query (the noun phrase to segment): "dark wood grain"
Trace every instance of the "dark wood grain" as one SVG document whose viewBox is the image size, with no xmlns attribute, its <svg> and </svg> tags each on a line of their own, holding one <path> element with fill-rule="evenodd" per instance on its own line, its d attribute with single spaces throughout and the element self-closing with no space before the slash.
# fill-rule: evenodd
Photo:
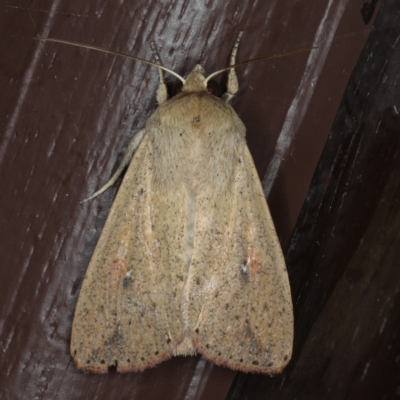
<svg viewBox="0 0 400 400">
<path fill-rule="evenodd" d="M 143 373 L 121 375 L 111 372 L 103 376 L 85 375 L 76 370 L 69 354 L 69 342 L 73 313 L 85 270 L 113 199 L 116 188 L 81 208 L 79 201 L 104 183 L 115 169 L 133 132 L 142 126 L 156 106 L 157 71 L 149 66 L 95 52 L 52 43 L 44 44 L 33 40 L 34 35 L 49 36 L 101 46 L 150 59 L 149 42 L 156 40 L 164 64 L 184 75 L 199 61 L 209 71 L 224 67 L 238 30 L 245 31 L 238 59 L 243 60 L 317 44 L 315 63 L 308 53 L 272 61 L 252 63 L 237 70 L 241 89 L 232 104 L 247 127 L 247 139 L 261 178 L 271 181 L 268 198 L 281 243 L 287 246 L 351 72 L 368 37 L 373 21 L 365 25 L 361 12 L 364 0 L 243 2 L 238 0 L 213 2 L 165 1 L 43 1 L 5 0 L 0 7 L 0 125 L 1 129 L 0 158 L 1 195 L 0 200 L 0 349 L 0 393 L 4 399 L 225 399 L 236 372 L 207 363 L 200 357 L 175 358 Z M 299 288 L 313 283 L 307 279 L 311 269 L 293 278 L 295 301 L 318 315 L 319 309 Z M 305 343 L 312 319 L 303 327 L 296 326 L 296 352 Z M 279 388 L 275 380 L 267 377 L 253 387 L 261 394 Z M 273 157 L 279 162 L 276 176 L 269 171 Z M 284 143 L 282 154 L 277 152 L 277 144 Z"/>
<path fill-rule="evenodd" d="M 399 398 L 400 394 L 400 188 L 400 50 L 398 44 L 400 37 L 400 5 L 394 1 L 383 1 L 370 36 L 351 77 L 314 176 L 304 205 L 295 228 L 286 257 L 289 269 L 295 307 L 295 343 L 293 360 L 282 376 L 271 379 L 248 375 L 238 375 L 228 399 L 356 399 L 370 400 Z"/>
</svg>

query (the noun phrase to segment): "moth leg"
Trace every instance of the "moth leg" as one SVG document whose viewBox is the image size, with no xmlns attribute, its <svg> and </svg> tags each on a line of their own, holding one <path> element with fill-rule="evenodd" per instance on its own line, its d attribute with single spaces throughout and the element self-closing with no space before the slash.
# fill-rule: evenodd
<svg viewBox="0 0 400 400">
<path fill-rule="evenodd" d="M 157 91 L 156 98 L 158 103 L 161 104 L 167 100 L 168 98 L 168 94 L 166 85 L 164 79 L 163 70 L 159 68 L 159 85 L 157 89 Z M 151 49 L 156 61 L 157 66 L 158 65 L 162 65 L 159 54 L 158 52 L 154 41 L 152 41 L 151 44 Z"/>
<path fill-rule="evenodd" d="M 224 102 L 228 103 L 234 96 L 239 89 L 237 76 L 234 68 L 229 70 L 228 77 L 227 88 L 227 92 L 221 97 Z M 238 48 L 244 31 L 240 31 L 236 39 L 231 53 L 229 66 L 234 65 L 236 61 L 236 57 Z"/>
<path fill-rule="evenodd" d="M 145 133 L 145 129 L 140 129 L 134 136 L 131 140 L 126 151 L 122 161 L 120 165 L 117 170 L 106 184 L 90 196 L 79 202 L 82 204 L 88 201 L 93 199 L 104 192 L 115 183 L 125 168 L 130 162 L 134 153 L 138 147 L 143 138 Z"/>
</svg>

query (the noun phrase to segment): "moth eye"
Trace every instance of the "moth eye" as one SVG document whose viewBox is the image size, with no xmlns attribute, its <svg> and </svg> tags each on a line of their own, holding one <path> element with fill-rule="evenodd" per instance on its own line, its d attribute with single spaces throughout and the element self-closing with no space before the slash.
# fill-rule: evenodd
<svg viewBox="0 0 400 400">
<path fill-rule="evenodd" d="M 175 95 L 176 95 L 182 92 L 183 86 L 182 82 L 181 84 L 180 82 L 175 88 Z"/>
<path fill-rule="evenodd" d="M 222 93 L 221 87 L 219 85 L 216 81 L 212 80 L 211 80 L 207 82 L 207 91 L 211 94 L 217 97 L 221 97 Z"/>
</svg>

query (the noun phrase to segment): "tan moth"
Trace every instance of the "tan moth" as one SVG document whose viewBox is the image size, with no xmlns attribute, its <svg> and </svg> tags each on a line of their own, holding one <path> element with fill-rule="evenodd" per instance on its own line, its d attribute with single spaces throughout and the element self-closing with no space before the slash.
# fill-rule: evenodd
<svg viewBox="0 0 400 400">
<path fill-rule="evenodd" d="M 160 80 L 157 92 L 158 108 L 131 141 L 121 166 L 106 185 L 85 201 L 93 198 L 114 184 L 124 167 L 129 166 L 109 214 L 86 273 L 76 308 L 72 329 L 71 353 L 78 368 L 86 372 L 106 372 L 110 366 L 116 366 L 119 372 L 144 370 L 176 355 L 202 354 L 209 361 L 240 371 L 272 374 L 281 372 L 291 358 L 293 339 L 293 310 L 288 276 L 282 252 L 259 178 L 245 140 L 245 127 L 228 102 L 238 90 L 238 82 L 234 68 L 237 50 L 242 35 L 240 31 L 231 54 L 226 93 L 220 99 L 207 92 L 207 81 L 219 71 L 206 78 L 204 69 L 197 64 L 186 79 L 161 66 L 154 46 Z M 168 100 L 162 70 L 174 73 L 183 83 L 182 92 Z"/>
</svg>

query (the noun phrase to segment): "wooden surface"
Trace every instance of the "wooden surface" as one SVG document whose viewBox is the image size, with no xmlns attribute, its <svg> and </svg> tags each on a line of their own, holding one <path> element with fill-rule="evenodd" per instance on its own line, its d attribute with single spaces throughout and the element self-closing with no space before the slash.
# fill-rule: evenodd
<svg viewBox="0 0 400 400">
<path fill-rule="evenodd" d="M 234 1 L 203 2 L 29 1 L 8 0 L 0 5 L 0 88 L 0 176 L 2 185 L 0 203 L 0 326 L 1 330 L 0 391 L 4 399 L 210 399 L 239 398 L 292 398 L 309 382 L 326 389 L 326 384 L 343 383 L 345 393 L 355 373 L 350 366 L 356 363 L 359 373 L 371 371 L 367 352 L 357 351 L 349 364 L 345 356 L 351 353 L 344 343 L 331 371 L 329 367 L 336 341 L 326 340 L 334 327 L 338 327 L 335 337 L 360 338 L 372 319 L 389 336 L 397 290 L 395 280 L 390 281 L 391 253 L 385 259 L 388 275 L 375 283 L 383 287 L 379 300 L 370 293 L 375 313 L 365 311 L 368 305 L 337 292 L 337 283 L 349 276 L 353 285 L 379 270 L 371 268 L 360 276 L 359 265 L 365 264 L 365 251 L 372 250 L 373 226 L 383 218 L 389 224 L 380 235 L 388 253 L 395 243 L 396 214 L 378 207 L 385 199 L 396 209 L 391 188 L 396 187 L 396 177 L 390 173 L 398 144 L 394 140 L 399 124 L 392 104 L 381 109 L 383 125 L 369 125 L 368 137 L 389 125 L 390 136 L 382 155 L 376 143 L 362 144 L 361 128 L 355 139 L 336 123 L 340 138 L 344 138 L 356 164 L 358 154 L 366 155 L 365 168 L 384 165 L 383 180 L 365 192 L 374 198 L 365 211 L 353 204 L 343 218 L 348 221 L 357 214 L 356 233 L 349 222 L 342 227 L 340 244 L 327 241 L 335 232 L 335 217 L 328 213 L 334 206 L 342 210 L 340 200 L 329 202 L 329 197 L 311 197 L 335 188 L 349 194 L 344 178 L 355 179 L 352 188 L 365 173 L 347 162 L 336 164 L 334 154 L 327 152 L 324 172 L 310 193 L 298 223 L 307 224 L 307 210 L 312 208 L 315 219 L 323 206 L 330 225 L 324 219 L 317 232 L 309 227 L 303 243 L 304 228 L 300 224 L 289 242 L 351 73 L 368 38 L 376 13 L 369 22 L 361 11 L 365 0 L 252 2 Z M 116 191 L 112 189 L 91 203 L 80 206 L 79 201 L 104 183 L 116 168 L 132 133 L 142 126 L 156 106 L 157 71 L 152 67 L 88 50 L 31 40 L 35 36 L 49 36 L 92 44 L 150 59 L 149 42 L 155 39 L 164 64 L 184 76 L 198 61 L 210 72 L 225 67 L 233 41 L 241 28 L 245 32 L 237 59 L 241 61 L 307 46 L 318 45 L 315 51 L 277 60 L 249 64 L 237 70 L 241 89 L 232 104 L 247 127 L 247 139 L 268 196 L 271 212 L 284 249 L 291 243 L 288 255 L 297 318 L 294 358 L 283 377 L 245 376 L 206 362 L 201 357 L 175 358 L 149 371 L 133 374 L 84 375 L 77 371 L 68 353 L 72 318 L 83 276 Z M 398 24 L 395 1 L 381 3 L 381 34 L 392 41 L 385 49 L 395 48 L 396 41 L 390 34 Z M 360 114 L 372 115 L 371 101 L 364 83 L 353 90 L 364 93 L 358 102 L 346 102 L 361 109 Z M 355 258 L 340 258 L 342 246 L 362 244 L 367 248 L 352 247 L 357 265 Z M 364 52 L 365 62 L 379 56 L 380 47 Z M 343 127 L 351 125 L 353 115 L 342 112 Z M 350 326 L 355 314 L 362 314 L 364 322 Z M 384 81 L 384 69 L 368 82 Z M 393 93 L 392 88 L 379 96 L 387 100 Z M 345 334 L 338 326 L 343 319 L 347 321 Z M 320 262 L 329 252 L 331 265 Z M 332 187 L 332 170 L 340 183 Z M 328 369 L 329 377 L 340 377 L 336 381 L 320 374 Z M 337 312 L 338 296 L 343 314 Z"/>
<path fill-rule="evenodd" d="M 315 173 L 286 255 L 295 309 L 295 342 L 293 359 L 282 376 L 271 379 L 254 376 L 239 375 L 230 391 L 229 400 L 240 399 L 397 399 L 400 395 L 400 210 L 400 86 L 400 50 L 398 43 L 400 36 L 400 5 L 394 1 L 384 1 L 381 5 L 370 36 L 350 79 L 328 139 Z"/>
</svg>

